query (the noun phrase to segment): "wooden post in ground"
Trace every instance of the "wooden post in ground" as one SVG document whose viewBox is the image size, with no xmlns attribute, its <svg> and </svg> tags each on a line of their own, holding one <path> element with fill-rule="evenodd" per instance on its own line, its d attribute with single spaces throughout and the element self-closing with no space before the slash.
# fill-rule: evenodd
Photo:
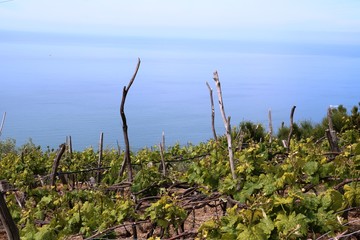
<svg viewBox="0 0 360 240">
<path fill-rule="evenodd" d="M 214 139 L 217 143 L 217 136 L 215 128 L 215 113 L 213 97 L 213 91 L 208 82 L 206 82 L 207 88 L 208 86 L 210 96 L 211 110 L 211 118 L 212 130 L 214 138 Z"/>
<path fill-rule="evenodd" d="M 65 152 L 66 146 L 65 144 L 60 144 L 58 152 L 54 160 L 53 167 L 52 165 L 51 180 L 51 186 L 55 186 L 56 176 L 58 166 L 61 158 L 64 152 Z"/>
<path fill-rule="evenodd" d="M 4 196 L 4 192 L 0 191 L 0 219 L 4 227 L 7 234 L 8 239 L 11 240 L 20 240 L 19 232 L 17 227 L 14 221 L 13 220 L 5 201 Z"/>
<path fill-rule="evenodd" d="M 293 118 L 296 106 L 293 106 L 291 110 L 290 119 L 290 128 L 288 138 L 286 144 L 287 152 L 291 151 L 290 150 L 290 143 L 293 131 Z"/>
<path fill-rule="evenodd" d="M 125 147 L 125 151 L 124 162 L 127 167 L 128 171 L 128 181 L 131 182 L 133 181 L 133 177 L 132 170 L 130 154 L 130 145 L 128 135 L 128 129 L 127 122 L 124 110 L 126 97 L 130 88 L 133 83 L 135 79 L 141 63 L 140 59 L 139 57 L 138 62 L 135 71 L 130 81 L 127 86 L 124 86 L 123 91 L 122 99 L 120 107 L 120 113 L 123 124 L 123 131 Z M 123 171 L 122 169 L 118 175 L 122 175 Z"/>
<path fill-rule="evenodd" d="M 340 149 L 338 145 L 338 140 L 336 135 L 336 131 L 334 129 L 332 119 L 332 110 L 329 106 L 327 114 L 328 124 L 329 128 L 326 131 L 326 136 L 330 145 L 331 151 L 334 152 L 340 152 Z"/>
<path fill-rule="evenodd" d="M 273 130 L 272 119 L 272 115 L 271 110 L 270 108 L 268 112 L 269 124 L 269 143 L 273 142 L 272 141 Z"/>
<path fill-rule="evenodd" d="M 223 120 L 225 126 L 227 142 L 228 144 L 228 148 L 229 160 L 232 177 L 235 181 L 237 177 L 236 176 L 234 164 L 233 150 L 232 147 L 231 128 L 230 121 L 230 117 L 227 117 L 225 113 L 222 95 L 221 86 L 219 78 L 217 71 L 215 71 L 213 75 L 213 78 L 216 84 L 218 95 L 219 105 Z"/>
<path fill-rule="evenodd" d="M 100 133 L 99 148 L 99 154 L 98 158 L 97 167 L 100 168 L 101 166 L 103 164 L 101 164 L 103 156 L 103 132 Z M 101 172 L 100 172 L 101 170 L 99 169 L 97 172 L 97 183 L 100 184 L 101 180 Z"/>
<path fill-rule="evenodd" d="M 0 126 L 0 138 L 1 136 L 2 132 L 5 121 L 6 116 L 6 112 L 4 112 L 2 120 Z"/>
<path fill-rule="evenodd" d="M 116 141 L 117 145 L 118 154 L 120 157 L 121 153 L 121 147 L 118 141 L 119 140 Z"/>
<path fill-rule="evenodd" d="M 72 140 L 71 136 L 67 136 L 66 139 L 66 143 L 68 150 L 69 155 L 70 153 L 70 158 L 72 158 L 72 151 L 73 153 L 72 146 Z"/>
<path fill-rule="evenodd" d="M 160 149 L 160 153 L 162 166 L 162 174 L 165 178 L 166 176 L 166 166 L 164 157 L 165 141 L 165 135 L 163 131 L 162 134 L 162 143 L 161 141 L 159 145 Z"/>
</svg>

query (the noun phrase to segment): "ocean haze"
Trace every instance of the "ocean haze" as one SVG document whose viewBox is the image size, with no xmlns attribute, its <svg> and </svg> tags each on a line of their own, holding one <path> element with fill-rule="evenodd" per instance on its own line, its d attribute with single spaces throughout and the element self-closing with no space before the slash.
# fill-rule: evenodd
<svg viewBox="0 0 360 240">
<path fill-rule="evenodd" d="M 74 147 L 79 150 L 97 144 L 100 132 L 104 132 L 105 146 L 115 146 L 117 140 L 123 145 L 122 125 L 119 110 L 123 86 L 127 85 L 134 71 L 138 56 L 142 61 L 138 75 L 127 97 L 125 112 L 128 120 L 130 144 L 133 150 L 158 144 L 163 130 L 168 145 L 176 143 L 185 144 L 189 142 L 197 143 L 211 138 L 210 103 L 206 80 L 214 87 L 215 104 L 217 97 L 212 78 L 213 71 L 218 70 L 222 86 L 226 113 L 234 126 L 245 120 L 268 125 L 267 118 L 268 110 L 272 109 L 274 127 L 278 128 L 282 121 L 288 124 L 291 107 L 296 104 L 295 120 L 320 121 L 325 114 L 328 106 L 342 104 L 348 108 L 359 103 L 360 75 L 360 46 L 355 38 L 345 41 L 331 41 L 321 40 L 307 41 L 228 39 L 171 38 L 131 36 L 103 36 L 72 34 L 0 31 L 0 82 L 0 113 L 7 111 L 7 117 L 1 139 L 14 138 L 20 146 L 30 138 L 43 147 L 49 146 L 55 148 L 64 141 L 66 136 L 72 135 Z M 224 133 L 221 117 L 216 104 L 216 123 L 219 135 Z"/>
</svg>

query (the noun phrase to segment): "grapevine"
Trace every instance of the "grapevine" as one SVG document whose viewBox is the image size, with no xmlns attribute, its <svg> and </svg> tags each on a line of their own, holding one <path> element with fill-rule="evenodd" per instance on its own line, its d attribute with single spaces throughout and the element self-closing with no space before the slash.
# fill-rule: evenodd
<svg viewBox="0 0 360 240">
<path fill-rule="evenodd" d="M 142 149 L 137 152 L 130 152 L 134 177 L 132 183 L 124 176 L 119 176 L 119 171 L 125 154 L 109 148 L 102 153 L 102 167 L 98 166 L 99 151 L 89 148 L 82 151 L 65 152 L 57 169 L 55 186 L 51 186 L 49 177 L 57 150 L 43 149 L 31 142 L 18 148 L 13 140 L 0 141 L 0 179 L 6 180 L 8 188 L 4 190 L 7 205 L 23 239 L 62 239 L 77 235 L 84 239 L 136 237 L 154 239 L 158 238 L 237 239 L 323 239 L 359 236 L 359 226 L 352 223 L 359 213 L 360 199 L 360 115 L 355 105 L 350 114 L 342 107 L 333 110 L 334 127 L 337 133 L 339 152 L 334 152 L 329 141 L 318 133 L 325 132 L 327 123 L 311 124 L 307 122 L 295 123 L 289 149 L 282 144 L 282 140 L 287 138 L 289 130 L 286 126 L 279 130 L 278 137 L 268 135 L 262 127 L 248 121 L 232 128 L 231 134 L 233 147 L 236 179 L 232 176 L 229 166 L 226 135 L 196 145 L 190 144 L 183 146 L 177 144 L 164 148 L 163 157 L 158 146 Z M 198 223 L 199 211 L 208 218 Z M 166 176 L 162 170 L 162 156 L 165 160 Z M 97 181 L 98 173 L 102 177 Z"/>
</svg>

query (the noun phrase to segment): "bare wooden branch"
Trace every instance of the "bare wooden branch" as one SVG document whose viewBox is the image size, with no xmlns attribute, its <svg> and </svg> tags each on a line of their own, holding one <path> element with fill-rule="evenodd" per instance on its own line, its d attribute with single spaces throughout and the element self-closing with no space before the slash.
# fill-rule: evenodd
<svg viewBox="0 0 360 240">
<path fill-rule="evenodd" d="M 328 108 L 327 116 L 328 120 L 328 123 L 329 129 L 326 130 L 326 136 L 330 145 L 331 151 L 336 152 L 340 152 L 340 149 L 338 145 L 338 140 L 336 135 L 336 131 L 334 129 L 332 119 L 332 109 L 330 108 Z"/>
<path fill-rule="evenodd" d="M 228 146 L 229 160 L 232 177 L 235 180 L 237 178 L 236 176 L 234 164 L 233 150 L 232 147 L 231 128 L 230 121 L 230 117 L 227 117 L 225 113 L 222 95 L 221 86 L 219 78 L 217 71 L 215 71 L 213 75 L 213 78 L 216 84 L 218 96 L 219 104 L 220 109 L 224 124 L 226 132 L 226 134 Z"/>
<path fill-rule="evenodd" d="M 101 167 L 97 168 L 92 168 L 79 170 L 73 171 L 62 172 L 58 172 L 57 175 L 68 175 L 72 174 L 85 173 L 99 171 L 104 171 L 111 168 L 112 167 Z M 48 175 L 46 176 L 41 176 L 44 177 L 50 176 Z M 39 179 L 39 176 L 38 177 Z"/>
<path fill-rule="evenodd" d="M 122 177 L 127 166 L 127 164 L 126 155 L 124 154 L 123 160 L 119 173 L 119 177 Z"/>
<path fill-rule="evenodd" d="M 269 141 L 271 144 L 272 140 L 273 130 L 272 119 L 272 115 L 271 110 L 270 108 L 268 112 L 269 124 Z"/>
<path fill-rule="evenodd" d="M 328 122 L 329 130 L 333 131 L 334 129 L 332 119 L 332 109 L 333 108 L 329 107 L 327 112 L 327 116 Z"/>
<path fill-rule="evenodd" d="M 293 131 L 293 118 L 296 107 L 297 106 L 293 106 L 291 110 L 290 119 L 290 128 L 288 137 L 287 142 L 287 150 L 289 153 L 290 149 L 290 143 Z"/>
<path fill-rule="evenodd" d="M 117 145 L 118 154 L 120 157 L 121 153 L 121 147 L 118 141 L 119 140 L 116 141 Z"/>
<path fill-rule="evenodd" d="M 64 152 L 65 152 L 66 146 L 65 144 L 61 144 L 59 147 L 58 153 L 57 154 L 54 160 L 54 161 L 51 174 L 51 186 L 55 186 L 56 176 L 58 166 L 61 158 Z"/>
<path fill-rule="evenodd" d="M 6 112 L 4 112 L 2 120 L 0 126 L 0 138 L 1 136 L 2 132 L 5 121 L 6 116 Z"/>
<path fill-rule="evenodd" d="M 2 192 L 0 192 L 0 219 L 4 227 L 7 234 L 7 236 L 9 240 L 20 240 L 20 237 L 18 229 L 14 221 L 13 220 L 9 210 L 6 204 L 4 197 L 4 193 Z"/>
<path fill-rule="evenodd" d="M 135 71 L 127 86 L 128 87 L 124 86 L 123 91 L 122 99 L 120 107 L 120 113 L 123 124 L 123 131 L 125 147 L 125 158 L 124 156 L 125 162 L 126 167 L 127 165 L 128 173 L 128 179 L 131 183 L 133 179 L 133 178 L 131 162 L 130 153 L 130 147 L 128 133 L 128 128 L 125 114 L 124 110 L 126 97 L 130 88 L 133 83 L 135 79 L 141 63 L 140 59 L 139 57 L 138 62 Z"/>
<path fill-rule="evenodd" d="M 165 134 L 163 130 L 162 132 L 162 146 L 164 150 L 165 148 Z"/>
<path fill-rule="evenodd" d="M 99 148 L 99 153 L 97 167 L 100 168 L 101 168 L 103 155 L 103 132 L 100 133 Z M 101 173 L 99 170 L 97 173 L 97 181 L 99 185 L 101 181 Z"/>
<path fill-rule="evenodd" d="M 195 231 L 187 230 L 189 231 L 185 231 L 177 235 L 167 239 L 165 240 L 169 240 L 184 239 L 182 238 L 186 237 L 186 239 L 191 239 L 196 237 L 198 233 L 199 232 Z"/>
<path fill-rule="evenodd" d="M 68 150 L 69 155 L 70 153 L 70 158 L 72 158 L 72 152 L 73 154 L 72 145 L 72 140 L 71 136 L 67 136 L 66 139 L 66 143 Z"/>
<path fill-rule="evenodd" d="M 147 223 L 150 221 L 148 220 L 144 220 L 140 221 L 134 222 L 120 224 L 115 226 L 113 226 L 109 228 L 102 231 L 98 232 L 95 234 L 85 239 L 86 240 L 98 239 L 100 237 L 118 228 L 123 227 L 136 225 L 140 224 Z"/>
<path fill-rule="evenodd" d="M 360 180 L 360 178 L 354 178 L 350 179 L 345 179 L 340 183 L 333 187 L 336 191 L 337 190 L 341 189 L 345 185 L 352 182 L 359 182 Z"/>
<path fill-rule="evenodd" d="M 135 222 L 133 222 L 132 226 L 131 224 L 132 232 L 133 232 L 132 235 L 134 240 L 137 240 L 138 239 L 137 232 L 137 226 Z"/>
<path fill-rule="evenodd" d="M 350 237 L 354 235 L 355 237 L 359 237 L 358 235 L 360 232 L 360 230 L 355 231 L 348 234 L 344 234 L 347 233 L 348 230 L 344 232 L 333 238 L 328 239 L 331 240 L 336 240 L 344 238 L 344 239 L 348 239 L 348 237 Z"/>
<path fill-rule="evenodd" d="M 244 133 L 242 129 L 240 127 L 239 132 L 239 138 L 238 151 L 241 152 L 243 148 L 244 142 L 243 144 L 244 137 Z"/>
<path fill-rule="evenodd" d="M 217 136 L 215 126 L 215 111 L 213 97 L 213 91 L 208 82 L 206 82 L 206 84 L 209 90 L 211 106 L 211 118 L 212 130 L 215 142 L 216 140 L 217 142 Z"/>
<path fill-rule="evenodd" d="M 164 158 L 165 141 L 165 135 L 163 131 L 162 133 L 162 141 L 159 146 L 160 148 L 160 152 L 162 167 L 162 174 L 165 178 L 166 176 L 166 166 Z"/>
</svg>

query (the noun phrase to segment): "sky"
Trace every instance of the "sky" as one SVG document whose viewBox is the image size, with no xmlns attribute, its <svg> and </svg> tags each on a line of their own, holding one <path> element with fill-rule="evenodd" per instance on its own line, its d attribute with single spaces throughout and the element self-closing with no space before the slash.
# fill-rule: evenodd
<svg viewBox="0 0 360 240">
<path fill-rule="evenodd" d="M 317 33 L 332 34 L 332 38 L 349 38 L 347 34 L 360 33 L 360 0 L 354 0 L 228 0 L 133 0 L 129 1 L 113 0 L 0 0 L 0 30 L 10 30 L 98 34 L 163 36 L 167 37 L 176 36 L 226 38 L 241 38 L 245 37 L 262 38 L 282 38 L 284 34 L 289 37 L 294 37 L 304 38 L 305 33 Z"/>
</svg>

